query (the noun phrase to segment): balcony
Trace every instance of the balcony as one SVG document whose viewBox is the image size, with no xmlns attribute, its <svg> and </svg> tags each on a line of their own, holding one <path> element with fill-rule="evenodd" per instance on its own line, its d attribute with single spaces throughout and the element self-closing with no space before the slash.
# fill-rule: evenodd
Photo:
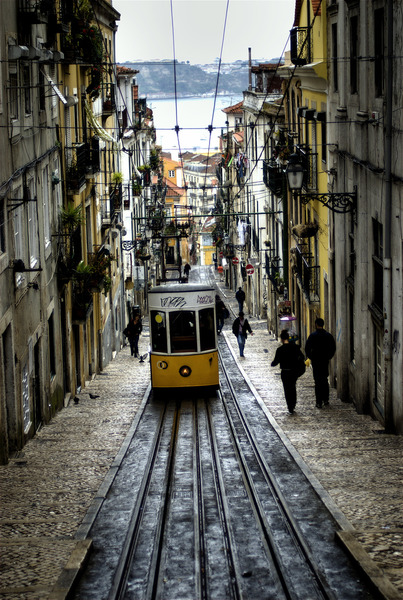
<svg viewBox="0 0 403 600">
<path fill-rule="evenodd" d="M 47 24 L 51 15 L 55 15 L 55 0 L 19 0 L 18 9 L 21 23 L 25 23 L 30 25 L 35 24 Z"/>
<path fill-rule="evenodd" d="M 297 66 L 302 66 L 311 63 L 312 51 L 311 44 L 312 46 L 311 35 L 311 27 L 294 27 L 290 32 L 291 62 Z"/>
<path fill-rule="evenodd" d="M 87 156 L 87 164 L 86 166 L 87 172 L 94 174 L 100 172 L 101 161 L 100 154 L 99 139 L 97 136 L 93 136 L 90 141 L 90 142 L 86 144 Z"/>
<path fill-rule="evenodd" d="M 306 243 L 298 243 L 295 248 L 291 251 L 291 261 L 294 272 L 305 296 L 310 304 L 314 304 L 319 303 L 320 299 L 319 293 L 320 291 L 320 283 L 319 279 L 320 273 L 320 267 L 314 264 L 314 257 L 309 251 L 309 245 Z"/>
<path fill-rule="evenodd" d="M 107 83 L 102 86 L 102 117 L 104 120 L 116 112 L 115 87 L 115 85 L 111 83 Z"/>
<path fill-rule="evenodd" d="M 311 152 L 310 146 L 297 146 L 296 151 L 300 162 L 305 172 L 305 177 L 303 185 L 303 189 L 306 191 L 310 191 L 317 190 L 317 153 Z"/>
<path fill-rule="evenodd" d="M 72 193 L 80 193 L 86 184 L 86 175 L 88 163 L 88 149 L 87 144 L 81 143 L 73 146 L 65 148 L 66 168 L 66 183 L 68 191 Z"/>
<path fill-rule="evenodd" d="M 275 162 L 263 160 L 263 180 L 265 184 L 271 191 L 274 195 L 278 196 L 282 196 L 283 192 L 283 188 L 284 176 L 283 172 Z"/>
</svg>

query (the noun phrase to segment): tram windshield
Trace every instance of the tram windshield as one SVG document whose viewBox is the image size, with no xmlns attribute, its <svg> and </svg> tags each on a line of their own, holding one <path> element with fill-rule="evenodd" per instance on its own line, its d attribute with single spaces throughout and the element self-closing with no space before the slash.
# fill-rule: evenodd
<svg viewBox="0 0 403 600">
<path fill-rule="evenodd" d="M 206 308 L 199 311 L 200 342 L 200 347 L 201 351 L 210 350 L 215 348 L 214 318 L 214 308 Z"/>
<path fill-rule="evenodd" d="M 156 311 L 150 311 L 151 319 L 151 333 L 152 347 L 153 351 L 167 353 L 167 346 L 166 323 L 166 316 L 164 312 Z"/>
<path fill-rule="evenodd" d="M 195 315 L 195 311 L 176 311 L 169 314 L 171 345 L 171 353 L 190 352 L 197 352 L 197 343 L 196 332 Z"/>
</svg>

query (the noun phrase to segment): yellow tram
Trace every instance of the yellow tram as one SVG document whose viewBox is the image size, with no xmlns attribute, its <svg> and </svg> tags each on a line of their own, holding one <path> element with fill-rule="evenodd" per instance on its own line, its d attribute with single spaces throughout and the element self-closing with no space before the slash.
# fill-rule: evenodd
<svg viewBox="0 0 403 600">
<path fill-rule="evenodd" d="M 153 389 L 191 388 L 206 388 L 217 389 L 219 385 L 215 306 L 215 291 L 213 287 L 201 284 L 166 284 L 151 289 L 148 294 L 150 333 L 151 339 L 150 348 L 151 380 Z"/>
</svg>

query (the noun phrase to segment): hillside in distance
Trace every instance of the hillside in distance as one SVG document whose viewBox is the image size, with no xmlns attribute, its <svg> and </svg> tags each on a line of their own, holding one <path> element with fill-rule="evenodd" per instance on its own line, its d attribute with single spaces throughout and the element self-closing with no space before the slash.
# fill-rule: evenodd
<svg viewBox="0 0 403 600">
<path fill-rule="evenodd" d="M 155 97 L 171 97 L 175 95 L 174 62 L 168 61 L 142 62 L 124 62 L 122 66 L 131 68 L 139 71 L 137 78 L 140 96 Z M 176 62 L 176 92 L 178 97 L 210 95 L 216 92 L 218 65 L 193 65 L 183 62 Z M 217 94 L 240 95 L 248 86 L 248 61 L 237 61 L 237 63 L 221 65 Z"/>
</svg>

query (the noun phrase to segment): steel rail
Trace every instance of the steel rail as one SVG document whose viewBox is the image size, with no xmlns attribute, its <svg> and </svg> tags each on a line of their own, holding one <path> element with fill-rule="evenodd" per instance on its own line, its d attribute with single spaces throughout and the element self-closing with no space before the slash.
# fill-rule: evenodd
<svg viewBox="0 0 403 600">
<path fill-rule="evenodd" d="M 121 600 L 124 596 L 131 567 L 137 543 L 143 517 L 145 504 L 147 499 L 151 483 L 154 468 L 158 454 L 167 411 L 167 407 L 165 405 L 160 414 L 143 477 L 134 508 L 130 520 L 125 540 L 111 587 L 109 591 L 108 600 Z M 146 405 L 144 405 L 142 417 L 144 416 Z"/>
<path fill-rule="evenodd" d="M 297 522 L 293 515 L 273 473 L 259 449 L 259 445 L 249 425 L 246 417 L 238 401 L 236 392 L 228 374 L 221 352 L 219 350 L 219 357 L 221 368 L 230 392 L 232 403 L 243 426 L 243 431 L 247 438 L 262 473 L 285 524 L 298 549 L 302 554 L 311 573 L 319 594 L 319 598 L 327 600 L 335 600 L 335 595 L 329 587 L 325 577 L 306 542 Z M 293 585 L 288 572 L 283 566 L 283 562 L 275 541 L 272 535 L 251 474 L 244 455 L 234 421 L 227 402 L 220 386 L 220 395 L 233 435 L 234 442 L 249 490 L 250 497 L 255 506 L 256 513 L 268 545 L 273 554 L 274 561 L 278 568 L 279 577 L 282 582 L 287 597 L 292 598 L 300 597 L 293 593 Z"/>
</svg>

